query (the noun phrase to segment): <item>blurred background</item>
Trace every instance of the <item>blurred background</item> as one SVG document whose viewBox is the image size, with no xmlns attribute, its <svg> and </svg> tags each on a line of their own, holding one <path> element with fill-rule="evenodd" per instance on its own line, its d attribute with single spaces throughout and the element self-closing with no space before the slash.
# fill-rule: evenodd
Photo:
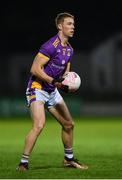
<svg viewBox="0 0 122 180">
<path fill-rule="evenodd" d="M 42 43 L 43 43 L 58 32 L 55 27 L 55 18 L 57 14 L 65 11 L 69 12 L 75 16 L 75 23 L 76 28 L 74 37 L 70 41 L 70 42 L 74 49 L 74 55 L 72 61 L 72 70 L 77 72 L 81 76 L 82 84 L 79 90 L 76 94 L 63 95 L 67 103 L 74 115 L 110 115 L 122 115 L 122 22 L 121 24 L 122 16 L 122 1 L 104 1 L 106 0 L 98 1 L 79 1 L 69 0 L 55 1 L 50 1 L 8 1 L 3 1 L 0 14 L 1 14 L 0 39 L 0 100 L 0 116 L 24 115 L 28 114 L 28 110 L 26 106 L 25 92 L 29 76 L 30 69 L 32 62 Z"/>
</svg>

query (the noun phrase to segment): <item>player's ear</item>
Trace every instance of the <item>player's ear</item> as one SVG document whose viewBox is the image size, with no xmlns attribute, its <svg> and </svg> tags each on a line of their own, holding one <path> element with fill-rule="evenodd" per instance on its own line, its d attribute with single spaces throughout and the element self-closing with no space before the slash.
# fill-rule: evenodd
<svg viewBox="0 0 122 180">
<path fill-rule="evenodd" d="M 61 30 L 62 30 L 62 24 L 58 24 L 58 29 Z"/>
</svg>

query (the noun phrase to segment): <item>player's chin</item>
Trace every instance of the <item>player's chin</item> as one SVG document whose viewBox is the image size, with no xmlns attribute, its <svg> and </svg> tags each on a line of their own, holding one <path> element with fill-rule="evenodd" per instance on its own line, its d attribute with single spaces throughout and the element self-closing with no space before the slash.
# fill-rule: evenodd
<svg viewBox="0 0 122 180">
<path fill-rule="evenodd" d="M 69 36 L 69 37 L 73 37 L 74 34 L 72 32 Z"/>
</svg>

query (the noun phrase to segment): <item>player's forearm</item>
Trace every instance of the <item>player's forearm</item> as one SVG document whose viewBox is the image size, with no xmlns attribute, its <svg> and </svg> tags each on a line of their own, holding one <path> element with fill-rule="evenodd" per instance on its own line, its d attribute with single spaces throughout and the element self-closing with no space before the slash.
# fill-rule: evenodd
<svg viewBox="0 0 122 180">
<path fill-rule="evenodd" d="M 67 65 L 66 69 L 64 73 L 64 75 L 68 73 L 70 70 L 70 61 Z"/>
<path fill-rule="evenodd" d="M 41 69 L 31 69 L 31 73 L 43 81 L 45 81 L 49 83 L 52 83 L 53 79 L 53 78 L 47 75 L 43 70 L 44 69 L 39 68 Z"/>
</svg>

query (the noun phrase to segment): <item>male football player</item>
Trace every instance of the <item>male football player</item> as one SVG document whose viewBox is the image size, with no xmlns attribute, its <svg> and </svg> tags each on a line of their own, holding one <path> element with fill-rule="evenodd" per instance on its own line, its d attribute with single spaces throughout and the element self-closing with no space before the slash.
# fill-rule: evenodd
<svg viewBox="0 0 122 180">
<path fill-rule="evenodd" d="M 58 121 L 62 128 L 62 140 L 64 147 L 64 158 L 63 162 L 64 166 L 69 167 L 77 168 L 83 170 L 88 168 L 88 166 L 82 164 L 74 158 L 73 149 L 73 133 L 74 123 L 71 116 L 69 111 L 61 95 L 58 90 L 58 87 L 64 91 L 68 91 L 68 87 L 63 85 L 62 84 L 63 76 L 66 72 L 70 71 L 70 62 L 73 54 L 73 50 L 71 46 L 68 42 L 69 38 L 73 37 L 75 27 L 74 26 L 74 16 L 69 13 L 65 12 L 57 15 L 55 21 L 58 32 L 55 36 L 51 38 L 42 45 L 39 50 L 32 64 L 30 72 L 31 72 L 31 76 L 29 80 L 26 93 L 28 105 L 30 108 L 31 114 L 33 121 L 33 125 L 27 136 L 26 136 L 24 149 L 20 163 L 17 168 L 20 172 L 28 169 L 29 157 L 35 144 L 38 137 L 44 127 L 45 123 L 45 108 L 44 104 L 46 104 L 48 110 Z"/>
</svg>

